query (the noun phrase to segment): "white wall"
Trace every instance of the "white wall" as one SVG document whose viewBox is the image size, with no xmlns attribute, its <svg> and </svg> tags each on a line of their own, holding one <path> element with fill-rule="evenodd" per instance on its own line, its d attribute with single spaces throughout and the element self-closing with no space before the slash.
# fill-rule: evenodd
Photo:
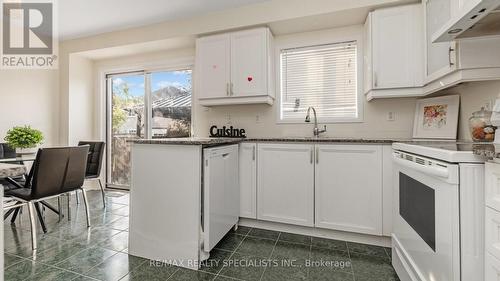
<svg viewBox="0 0 500 281">
<path fill-rule="evenodd" d="M 311 136 L 312 136 L 313 123 L 288 124 L 277 124 L 279 104 L 279 81 L 276 81 L 276 94 L 277 98 L 273 106 L 263 105 L 239 106 L 223 106 L 207 108 L 196 105 L 195 110 L 196 114 L 195 119 L 195 134 L 199 136 L 207 136 L 209 127 L 213 125 L 231 125 L 245 129 L 249 137 Z M 415 108 L 415 99 L 411 98 L 379 100 L 368 102 L 360 89 L 360 98 L 362 102 L 364 121 L 359 123 L 345 123 L 327 124 L 327 132 L 321 135 L 332 137 L 377 138 L 411 138 L 413 116 Z M 279 48 L 297 44 L 310 45 L 340 42 L 351 40 L 353 36 L 357 38 L 359 50 L 363 50 L 362 34 L 363 26 L 358 25 L 346 27 L 279 36 L 274 37 L 275 53 L 279 52 Z M 396 117 L 394 121 L 387 121 L 388 112 L 394 112 Z M 362 62 L 358 79 L 363 82 L 362 69 Z M 357 59 L 362 61 L 362 56 Z M 361 89 L 363 83 L 359 83 Z"/>
<path fill-rule="evenodd" d="M 494 105 L 494 101 L 500 94 L 500 81 L 486 81 L 482 82 L 475 82 L 463 84 L 451 89 L 442 91 L 447 94 L 460 94 L 460 110 L 459 123 L 458 138 L 462 140 L 472 140 L 469 129 L 469 119 L 472 115 L 472 113 L 479 110 L 488 103 Z"/>
<path fill-rule="evenodd" d="M 42 131 L 45 139 L 43 143 L 44 146 L 55 145 L 59 143 L 59 111 L 60 105 L 58 91 L 58 70 L 0 70 L 0 142 L 3 142 L 7 130 L 15 126 L 29 125 Z"/>
<path fill-rule="evenodd" d="M 93 62 L 90 60 L 78 55 L 74 54 L 70 56 L 69 81 L 69 144 L 74 145 L 83 140 L 95 140 L 95 121 L 94 119 L 96 106 L 95 106 Z"/>
</svg>

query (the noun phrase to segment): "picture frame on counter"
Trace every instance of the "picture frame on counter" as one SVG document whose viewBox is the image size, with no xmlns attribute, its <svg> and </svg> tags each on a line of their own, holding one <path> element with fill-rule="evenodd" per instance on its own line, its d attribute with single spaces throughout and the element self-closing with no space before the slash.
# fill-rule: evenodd
<svg viewBox="0 0 500 281">
<path fill-rule="evenodd" d="M 429 98 L 417 100 L 414 120 L 413 133 L 413 139 L 456 139 L 457 135 L 459 114 L 459 109 L 460 99 L 459 95 L 450 95 L 441 97 Z"/>
</svg>

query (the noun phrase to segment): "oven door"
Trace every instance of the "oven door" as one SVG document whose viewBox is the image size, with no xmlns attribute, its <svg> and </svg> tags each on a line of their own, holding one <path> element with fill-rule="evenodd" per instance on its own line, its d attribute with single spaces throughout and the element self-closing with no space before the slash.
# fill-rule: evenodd
<svg viewBox="0 0 500 281">
<path fill-rule="evenodd" d="M 394 151 L 393 158 L 394 163 L 393 232 L 392 240 L 393 246 L 393 264 L 401 280 L 424 281 L 456 281 L 460 279 L 459 218 L 459 204 L 458 165 L 437 161 L 432 159 L 398 151 Z"/>
</svg>

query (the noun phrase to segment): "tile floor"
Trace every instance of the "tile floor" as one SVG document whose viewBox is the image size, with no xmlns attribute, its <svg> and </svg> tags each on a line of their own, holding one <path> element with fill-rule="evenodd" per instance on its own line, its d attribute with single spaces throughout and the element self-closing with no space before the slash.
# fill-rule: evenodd
<svg viewBox="0 0 500 281">
<path fill-rule="evenodd" d="M 226 236 L 211 253 L 211 257 L 198 272 L 128 255 L 128 194 L 120 192 L 107 192 L 107 208 L 103 209 L 99 191 L 89 191 L 92 227 L 87 230 L 83 205 L 77 205 L 73 198 L 71 205 L 71 221 L 66 218 L 59 222 L 57 216 L 49 211 L 45 212 L 48 230 L 44 235 L 39 227 L 38 249 L 35 253 L 31 249 L 29 222 L 26 212 L 14 224 L 10 224 L 10 218 L 4 222 L 5 260 L 5 280 L 138 280 L 142 281 L 157 280 L 185 280 L 190 281 L 207 280 L 315 280 L 386 281 L 398 279 L 390 263 L 390 249 L 386 248 L 334 240 L 325 239 L 245 227 L 240 227 Z"/>
</svg>

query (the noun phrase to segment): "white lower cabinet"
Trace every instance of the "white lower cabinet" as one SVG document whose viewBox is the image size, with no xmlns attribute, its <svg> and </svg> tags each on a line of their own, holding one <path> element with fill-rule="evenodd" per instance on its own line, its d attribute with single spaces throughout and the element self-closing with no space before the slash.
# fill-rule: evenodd
<svg viewBox="0 0 500 281">
<path fill-rule="evenodd" d="M 240 217 L 256 219 L 257 217 L 256 205 L 257 189 L 257 182 L 256 147 L 256 143 L 241 143 L 239 147 L 239 173 L 240 195 Z"/>
<path fill-rule="evenodd" d="M 257 215 L 257 219 L 306 226 L 314 226 L 314 157 L 313 153 L 314 149 L 314 145 L 308 144 L 258 144 L 258 156 Z"/>
<path fill-rule="evenodd" d="M 500 281 L 500 260 L 488 253 L 486 253 L 485 262 L 485 281 Z"/>
<path fill-rule="evenodd" d="M 316 145 L 315 197 L 315 227 L 377 235 L 382 235 L 382 146 L 378 145 Z"/>
</svg>

